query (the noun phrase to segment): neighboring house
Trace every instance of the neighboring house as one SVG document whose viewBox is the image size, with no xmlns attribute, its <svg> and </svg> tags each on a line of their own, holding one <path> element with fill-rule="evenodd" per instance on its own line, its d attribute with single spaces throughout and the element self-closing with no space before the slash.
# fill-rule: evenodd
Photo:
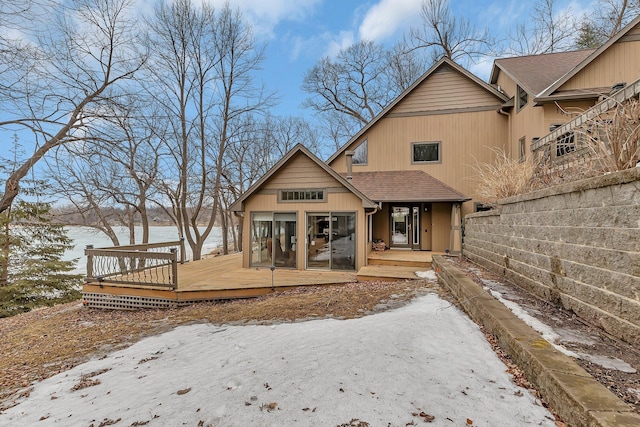
<svg viewBox="0 0 640 427">
<path fill-rule="evenodd" d="M 323 163 L 300 144 L 294 148 L 232 205 L 231 209 L 243 218 L 243 267 L 267 267 L 273 265 L 287 268 L 357 270 L 366 264 L 373 242 L 381 240 L 392 249 L 447 251 L 458 252 L 461 246 L 461 218 L 479 208 L 474 164 L 493 162 L 496 149 L 505 150 L 512 158 L 524 160 L 539 139 L 616 90 L 640 78 L 640 21 L 639 17 L 599 49 L 500 59 L 495 60 L 489 84 L 445 57 L 438 62 Z M 564 156 L 575 150 L 573 139 L 561 134 L 555 141 L 554 156 Z"/>
</svg>

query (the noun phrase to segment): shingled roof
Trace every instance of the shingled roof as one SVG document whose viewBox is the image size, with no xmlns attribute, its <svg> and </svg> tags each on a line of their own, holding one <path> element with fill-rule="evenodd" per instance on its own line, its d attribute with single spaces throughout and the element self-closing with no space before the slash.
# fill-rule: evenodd
<svg viewBox="0 0 640 427">
<path fill-rule="evenodd" d="M 421 170 L 401 171 L 354 172 L 351 184 L 370 199 L 376 202 L 463 202 L 471 199 Z"/>
<path fill-rule="evenodd" d="M 529 93 L 534 95 L 538 95 L 573 69 L 596 50 L 594 49 L 585 49 L 576 51 L 524 56 L 499 59 L 495 60 L 490 80 L 492 84 L 497 83 L 499 71 L 503 71 Z"/>
</svg>

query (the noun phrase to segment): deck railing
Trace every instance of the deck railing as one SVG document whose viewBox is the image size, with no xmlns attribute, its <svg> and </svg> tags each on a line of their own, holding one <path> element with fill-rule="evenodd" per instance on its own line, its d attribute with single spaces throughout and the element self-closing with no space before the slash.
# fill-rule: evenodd
<svg viewBox="0 0 640 427">
<path fill-rule="evenodd" d="M 592 133 L 593 124 L 598 122 L 599 118 L 625 101 L 640 95 L 640 79 L 632 83 L 612 94 L 588 110 L 555 129 L 545 136 L 532 142 L 531 149 L 535 160 L 539 166 L 537 173 L 547 173 L 583 165 L 593 157 L 594 151 L 590 146 L 592 139 L 605 139 L 605 135 L 585 135 Z M 578 132 L 577 129 L 587 129 L 583 131 Z"/>
<path fill-rule="evenodd" d="M 85 253 L 87 260 L 87 282 L 109 283 L 156 287 L 177 288 L 178 282 L 177 264 L 185 262 L 185 252 L 184 239 L 177 241 L 158 243 L 131 245 L 106 248 L 95 248 L 91 245 L 86 246 Z"/>
</svg>

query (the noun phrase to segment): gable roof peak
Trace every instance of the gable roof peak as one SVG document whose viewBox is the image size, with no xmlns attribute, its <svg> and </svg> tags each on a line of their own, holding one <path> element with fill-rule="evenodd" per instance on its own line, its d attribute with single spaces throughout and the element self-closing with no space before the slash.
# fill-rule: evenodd
<svg viewBox="0 0 640 427">
<path fill-rule="evenodd" d="M 597 49 L 596 49 L 589 55 L 574 67 L 538 94 L 536 98 L 542 98 L 550 95 L 579 72 L 587 66 L 635 27 L 640 24 L 640 14 L 622 29 L 601 46 Z"/>
<path fill-rule="evenodd" d="M 490 81 L 493 84 L 497 83 L 499 73 L 503 72 L 517 84 L 531 94 L 536 95 L 563 76 L 592 53 L 596 49 L 584 49 L 572 51 L 547 53 L 542 54 L 518 56 L 495 59 L 491 74 Z"/>
<path fill-rule="evenodd" d="M 381 119 L 415 89 L 430 76 L 434 74 L 439 69 L 444 66 L 448 66 L 473 82 L 486 91 L 490 93 L 503 102 L 507 101 L 509 98 L 495 87 L 484 81 L 448 57 L 445 56 L 436 62 L 410 86 L 406 89 L 370 121 L 365 125 L 351 138 L 336 151 L 325 163 L 329 164 L 345 151 L 352 144 Z"/>
<path fill-rule="evenodd" d="M 244 210 L 244 202 L 259 189 L 297 154 L 301 154 L 307 157 L 341 184 L 362 200 L 364 207 L 369 208 L 376 206 L 374 202 L 356 188 L 353 185 L 316 156 L 306 147 L 303 144 L 299 143 L 292 148 L 273 166 L 259 179 L 236 200 L 230 206 L 230 211 L 238 212 Z"/>
</svg>

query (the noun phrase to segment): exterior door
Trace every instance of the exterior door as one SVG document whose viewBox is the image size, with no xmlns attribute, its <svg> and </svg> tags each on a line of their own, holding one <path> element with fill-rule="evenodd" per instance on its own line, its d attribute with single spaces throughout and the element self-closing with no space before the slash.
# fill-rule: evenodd
<svg viewBox="0 0 640 427">
<path fill-rule="evenodd" d="M 411 227 L 411 211 L 409 207 L 403 206 L 393 206 L 391 212 L 391 247 L 403 247 L 407 248 L 410 247 L 412 238 Z"/>
<path fill-rule="evenodd" d="M 420 208 L 417 206 L 392 206 L 391 211 L 391 232 L 390 247 L 403 248 L 420 249 Z"/>
</svg>

